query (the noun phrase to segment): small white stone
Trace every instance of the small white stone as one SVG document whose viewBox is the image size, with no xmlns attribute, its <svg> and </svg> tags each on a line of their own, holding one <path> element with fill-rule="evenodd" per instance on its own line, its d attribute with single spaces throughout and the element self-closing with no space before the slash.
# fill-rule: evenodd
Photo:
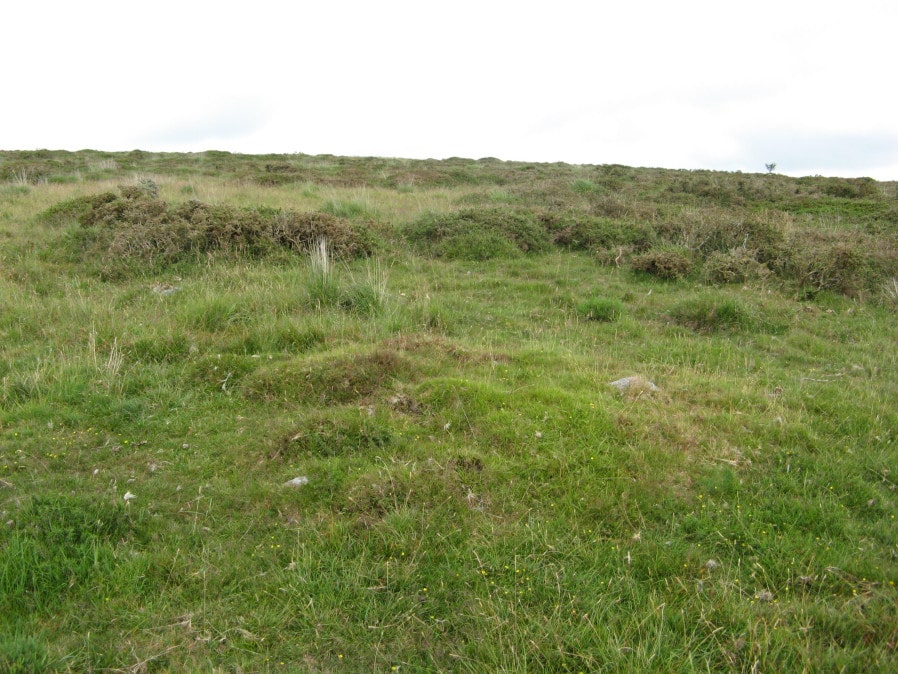
<svg viewBox="0 0 898 674">
<path fill-rule="evenodd" d="M 123 500 L 127 502 L 136 498 L 136 495 L 127 490 L 123 497 Z"/>
<path fill-rule="evenodd" d="M 285 483 L 286 486 L 299 487 L 308 484 L 309 480 L 307 476 L 299 476 L 290 480 Z"/>
</svg>

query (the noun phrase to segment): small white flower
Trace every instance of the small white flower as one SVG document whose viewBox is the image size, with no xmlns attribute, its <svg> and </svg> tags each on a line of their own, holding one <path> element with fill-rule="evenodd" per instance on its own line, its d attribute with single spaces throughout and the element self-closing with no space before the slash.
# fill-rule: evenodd
<svg viewBox="0 0 898 674">
<path fill-rule="evenodd" d="M 123 497 L 123 500 L 127 502 L 136 498 L 136 495 L 127 490 Z"/>
</svg>

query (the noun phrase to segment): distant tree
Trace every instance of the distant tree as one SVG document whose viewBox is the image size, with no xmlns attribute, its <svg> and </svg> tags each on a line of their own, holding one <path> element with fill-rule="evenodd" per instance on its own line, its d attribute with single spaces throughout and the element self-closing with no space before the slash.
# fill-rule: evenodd
<svg viewBox="0 0 898 674">
<path fill-rule="evenodd" d="M 768 173 L 773 173 L 775 170 L 777 165 L 774 161 L 773 163 L 769 163 L 765 164 L 766 169 Z"/>
</svg>

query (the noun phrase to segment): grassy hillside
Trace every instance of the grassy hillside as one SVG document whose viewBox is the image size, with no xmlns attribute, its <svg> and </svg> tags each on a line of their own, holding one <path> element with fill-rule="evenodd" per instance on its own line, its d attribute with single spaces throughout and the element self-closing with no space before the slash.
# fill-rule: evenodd
<svg viewBox="0 0 898 674">
<path fill-rule="evenodd" d="M 898 447 L 898 185 L 867 180 L 453 159 L 434 161 L 294 155 L 171 154 L 37 151 L 0 154 L 0 671 L 535 671 L 894 671 L 898 666 Z"/>
</svg>

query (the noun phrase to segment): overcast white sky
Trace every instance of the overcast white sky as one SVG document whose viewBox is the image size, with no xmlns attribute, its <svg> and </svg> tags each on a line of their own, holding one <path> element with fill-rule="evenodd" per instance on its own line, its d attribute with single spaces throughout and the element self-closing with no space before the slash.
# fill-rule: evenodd
<svg viewBox="0 0 898 674">
<path fill-rule="evenodd" d="M 896 86 L 898 5 L 894 0 L 729 2 L 632 0 L 607 2 L 462 0 L 452 2 L 324 0 L 310 2 L 167 0 L 139 3 L 49 0 L 7 3 L 1 11 L 0 149 L 67 149 L 265 152 L 430 158 L 491 156 L 514 160 L 761 171 L 769 161 L 789 175 L 838 175 L 898 179 L 898 90 Z"/>
</svg>

